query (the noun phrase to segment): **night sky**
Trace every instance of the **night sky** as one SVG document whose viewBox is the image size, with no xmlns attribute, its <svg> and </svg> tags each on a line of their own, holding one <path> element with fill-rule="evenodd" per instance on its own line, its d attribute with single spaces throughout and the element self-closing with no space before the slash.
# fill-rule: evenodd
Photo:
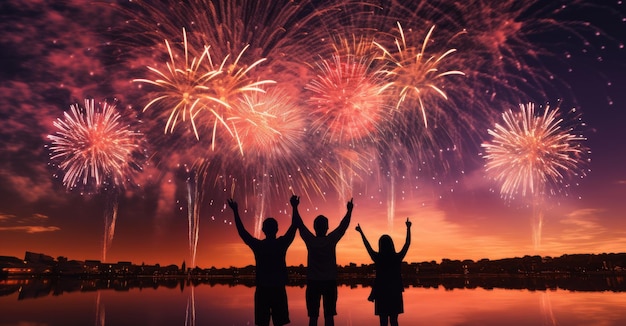
<svg viewBox="0 0 626 326">
<path fill-rule="evenodd" d="M 425 96 L 431 105 L 455 109 L 452 115 L 436 115 L 429 130 L 407 142 L 386 134 L 383 147 L 404 147 L 406 156 L 359 172 L 349 184 L 295 182 L 294 192 L 301 197 L 300 211 L 308 228 L 319 213 L 327 216 L 333 229 L 345 213 L 345 202 L 353 197 L 355 205 L 351 225 L 337 249 L 338 264 L 371 262 L 354 227 L 359 223 L 373 244 L 384 232 L 392 235 L 397 249 L 403 245 L 406 217 L 413 221 L 413 241 L 405 261 L 416 262 L 447 259 L 494 259 L 527 255 L 559 256 L 563 254 L 621 252 L 626 248 L 626 48 L 626 6 L 620 1 L 561 1 L 535 1 L 521 10 L 509 0 L 490 8 L 487 1 L 476 0 L 462 9 L 444 0 L 404 9 L 399 3 L 383 4 L 360 21 L 356 14 L 307 34 L 287 28 L 289 41 L 266 41 L 274 47 L 255 51 L 256 42 L 246 54 L 268 58 L 249 74 L 261 73 L 293 94 L 308 94 L 305 88 L 316 73 L 284 73 L 280 65 L 294 67 L 296 61 L 314 60 L 329 53 L 326 30 L 355 33 L 369 29 L 397 32 L 395 18 L 402 17 L 407 41 L 422 42 L 431 23 L 437 26 L 433 33 L 433 51 L 453 47 L 457 50 L 446 61 L 466 75 L 446 77 L 444 87 L 449 99 L 444 101 L 437 95 Z M 126 2 L 89 4 L 83 1 L 7 1 L 0 4 L 0 142 L 0 255 L 21 257 L 28 251 L 80 260 L 92 259 L 166 265 L 191 261 L 188 234 L 186 165 L 193 162 L 195 138 L 189 128 L 180 127 L 172 134 L 163 134 L 163 119 L 141 111 L 148 99 L 147 86 L 132 80 L 151 77 L 146 66 L 162 68 L 169 58 L 159 33 L 140 32 L 152 19 L 180 29 L 184 19 L 172 13 L 159 16 Z M 487 130 L 500 120 L 501 112 L 531 101 L 539 107 L 575 108 L 585 124 L 579 128 L 586 138 L 590 161 L 580 162 L 585 178 L 567 177 L 553 195 L 541 196 L 541 205 L 532 205 L 527 197 L 501 198 L 498 184 L 484 171 L 481 143 L 490 140 Z M 115 98 L 126 117 L 139 118 L 138 128 L 147 136 L 142 145 L 142 170 L 134 174 L 132 184 L 119 189 L 117 217 L 110 247 L 103 258 L 105 208 L 113 192 L 108 189 L 67 189 L 61 180 L 62 174 L 50 160 L 48 136 L 57 132 L 53 122 L 86 97 L 99 101 Z M 236 175 L 241 184 L 206 182 L 202 189 L 196 265 L 204 268 L 253 265 L 253 254 L 238 237 L 226 200 L 231 196 L 239 202 L 244 223 L 253 235 L 257 215 L 276 217 L 281 235 L 287 228 L 291 214 L 289 199 L 292 190 L 277 177 L 271 185 L 251 191 L 244 178 L 260 171 L 261 163 L 248 163 L 251 169 L 239 169 L 242 157 L 218 148 L 210 154 L 227 176 Z M 299 150 L 281 149 L 285 163 L 265 162 L 278 175 L 297 173 L 288 169 L 345 155 L 350 160 L 363 154 L 358 146 L 349 149 L 333 144 L 317 147 L 301 141 Z M 288 265 L 306 264 L 306 248 L 298 235 L 287 255 Z M 544 214 L 540 243 L 533 242 L 532 210 Z M 312 10 L 305 6 L 293 19 L 303 21 Z M 189 31 L 203 26 L 186 16 Z M 402 130 L 405 135 L 422 127 L 416 117 L 417 126 Z M 298 72 L 316 65 L 302 65 L 290 70 Z M 314 135 L 307 141 L 324 143 Z M 180 10 L 194 18 L 194 10 Z M 271 24 L 250 29 L 276 28 Z M 357 12 L 347 2 L 341 6 Z M 256 151 L 275 152 L 272 147 Z"/>
</svg>

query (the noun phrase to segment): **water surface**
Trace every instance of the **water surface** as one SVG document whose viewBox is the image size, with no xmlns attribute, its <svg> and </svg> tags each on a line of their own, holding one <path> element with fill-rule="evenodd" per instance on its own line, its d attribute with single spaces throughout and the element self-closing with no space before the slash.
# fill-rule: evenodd
<svg viewBox="0 0 626 326">
<path fill-rule="evenodd" d="M 59 284 L 49 280 L 0 280 L 0 325 L 225 325 L 254 325 L 253 314 L 254 286 L 238 284 L 202 283 L 194 285 L 188 281 L 173 280 L 166 284 L 154 282 L 153 286 L 129 287 L 114 281 L 99 280 L 98 286 L 92 281 L 75 281 L 73 285 Z M 544 290 L 493 288 L 463 288 L 410 286 L 404 291 L 405 313 L 399 316 L 400 325 L 626 325 L 626 292 L 606 290 L 596 291 L 574 291 L 557 288 Z M 378 320 L 374 313 L 373 303 L 366 300 L 371 288 L 360 285 L 352 286 L 342 285 L 338 287 L 339 297 L 335 325 L 377 325 Z M 292 325 L 306 325 L 305 286 L 287 286 Z"/>
</svg>

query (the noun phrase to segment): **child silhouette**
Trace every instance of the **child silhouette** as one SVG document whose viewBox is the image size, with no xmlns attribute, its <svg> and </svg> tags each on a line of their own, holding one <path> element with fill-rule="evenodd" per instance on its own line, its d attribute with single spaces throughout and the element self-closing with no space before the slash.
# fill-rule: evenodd
<svg viewBox="0 0 626 326">
<path fill-rule="evenodd" d="M 375 314 L 379 316 L 381 326 L 387 326 L 389 322 L 393 326 L 398 326 L 398 315 L 404 312 L 402 293 L 404 289 L 402 281 L 401 268 L 402 261 L 407 253 L 411 241 L 410 228 L 412 224 L 407 217 L 406 224 L 407 229 L 405 243 L 400 252 L 396 253 L 393 241 L 389 235 L 382 235 L 379 240 L 379 252 L 374 251 L 358 223 L 356 229 L 360 234 L 368 253 L 375 264 L 376 273 L 372 291 L 368 299 L 375 302 Z"/>
</svg>

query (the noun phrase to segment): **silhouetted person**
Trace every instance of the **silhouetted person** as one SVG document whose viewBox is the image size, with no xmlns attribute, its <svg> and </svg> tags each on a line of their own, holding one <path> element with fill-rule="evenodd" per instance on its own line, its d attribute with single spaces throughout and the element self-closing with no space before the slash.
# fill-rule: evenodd
<svg viewBox="0 0 626 326">
<path fill-rule="evenodd" d="M 285 235 L 277 238 L 278 226 L 277 222 L 274 218 L 268 217 L 263 221 L 262 230 L 265 235 L 265 239 L 261 240 L 254 238 L 245 228 L 239 215 L 237 203 L 231 199 L 227 201 L 234 214 L 236 227 L 240 237 L 253 251 L 256 263 L 256 287 L 254 299 L 255 305 L 255 324 L 261 326 L 269 326 L 271 317 L 274 326 L 283 325 L 290 323 L 287 296 L 285 287 L 288 277 L 286 262 L 286 251 L 294 239 L 297 227 L 293 221 L 299 200 L 297 196 L 292 196 L 290 202 L 293 207 L 294 213 L 291 224 Z"/>
<path fill-rule="evenodd" d="M 375 302 L 375 314 L 379 316 L 381 326 L 387 326 L 389 321 L 392 326 L 398 326 L 398 315 L 404 312 L 402 292 L 404 291 L 401 272 L 401 265 L 410 245 L 411 237 L 410 228 L 412 224 L 407 217 L 406 224 L 407 228 L 406 235 L 406 240 L 404 245 L 400 252 L 396 253 L 393 241 L 389 235 L 382 235 L 379 240 L 379 252 L 374 251 L 358 223 L 356 229 L 361 235 L 363 241 L 368 253 L 375 264 L 376 275 L 371 293 L 368 300 Z"/>
<path fill-rule="evenodd" d="M 323 308 L 325 325 L 330 326 L 334 325 L 334 316 L 336 315 L 337 289 L 337 278 L 336 245 L 345 233 L 349 225 L 353 207 L 352 198 L 347 204 L 347 212 L 336 229 L 327 234 L 328 228 L 328 219 L 322 215 L 317 216 L 314 221 L 314 225 L 315 235 L 309 231 L 303 222 L 296 208 L 294 210 L 294 218 L 296 219 L 301 236 L 305 243 L 308 251 L 307 264 L 307 278 L 306 299 L 307 311 L 309 318 L 309 326 L 317 325 L 320 307 L 320 300 L 323 300 Z"/>
</svg>

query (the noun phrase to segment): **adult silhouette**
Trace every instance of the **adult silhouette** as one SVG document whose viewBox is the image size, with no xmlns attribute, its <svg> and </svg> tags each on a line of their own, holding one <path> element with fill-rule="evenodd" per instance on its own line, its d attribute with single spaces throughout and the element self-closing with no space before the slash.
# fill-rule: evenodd
<svg viewBox="0 0 626 326">
<path fill-rule="evenodd" d="M 278 224 L 274 218 L 268 217 L 263 221 L 262 228 L 265 238 L 261 240 L 254 237 L 245 229 L 239 214 L 237 202 L 231 199 L 227 202 L 233 211 L 237 230 L 239 235 L 246 245 L 250 247 L 254 254 L 256 265 L 256 286 L 254 298 L 255 307 L 254 311 L 255 319 L 255 325 L 264 326 L 269 326 L 271 318 L 274 326 L 283 325 L 290 323 L 287 296 L 285 287 L 288 279 L 286 263 L 286 251 L 294 239 L 297 227 L 293 220 L 299 201 L 297 196 L 292 196 L 290 200 L 294 213 L 290 227 L 284 235 L 277 238 Z"/>
<path fill-rule="evenodd" d="M 380 326 L 387 326 L 389 322 L 393 326 L 398 326 L 398 315 L 404 312 L 402 292 L 404 291 L 401 272 L 401 265 L 410 245 L 411 239 L 410 228 L 412 224 L 407 217 L 406 224 L 406 241 L 400 252 L 396 253 L 392 238 L 388 235 L 382 235 L 379 240 L 379 252 L 374 251 L 358 223 L 356 229 L 360 234 L 368 253 L 375 264 L 376 273 L 374 282 L 371 293 L 368 300 L 375 302 L 375 315 L 379 316 Z"/>
<path fill-rule="evenodd" d="M 323 301 L 324 325 L 329 326 L 334 326 L 334 317 L 337 313 L 336 311 L 337 295 L 337 278 L 336 245 L 345 233 L 349 225 L 353 208 L 352 198 L 347 204 L 347 212 L 336 229 L 328 233 L 328 218 L 322 215 L 317 216 L 314 221 L 315 235 L 305 226 L 297 209 L 294 209 L 294 215 L 301 237 L 305 243 L 308 251 L 307 260 L 307 278 L 306 299 L 307 311 L 309 318 L 309 326 L 316 326 L 319 317 L 320 305 L 320 301 Z"/>
</svg>

